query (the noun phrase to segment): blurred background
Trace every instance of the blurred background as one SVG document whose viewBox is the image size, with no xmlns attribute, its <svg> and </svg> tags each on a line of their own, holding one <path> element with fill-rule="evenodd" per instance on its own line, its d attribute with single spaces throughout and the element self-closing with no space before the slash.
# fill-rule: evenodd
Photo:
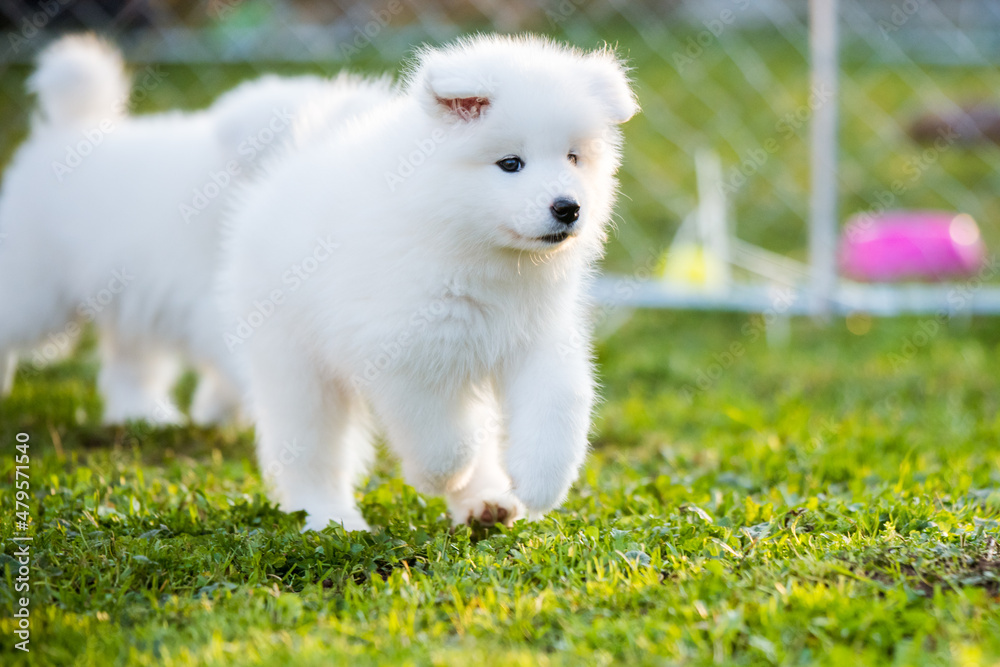
<svg viewBox="0 0 1000 667">
<path fill-rule="evenodd" d="M 830 102 L 830 94 L 810 83 L 809 2 L 768 0 L 469 0 L 378 0 L 371 2 L 316 0 L 0 0 L 0 157 L 5 163 L 25 133 L 32 107 L 23 85 L 36 52 L 57 35 L 68 31 L 95 30 L 122 46 L 140 85 L 131 103 L 135 112 L 201 107 L 240 81 L 264 71 L 333 73 L 340 70 L 398 73 L 417 45 L 441 43 L 474 31 L 539 32 L 585 48 L 615 44 L 632 69 L 643 113 L 628 123 L 619 217 L 606 262 L 608 270 L 640 277 L 662 270 L 662 260 L 682 223 L 699 205 L 696 156 L 717 156 L 716 188 L 725 191 L 728 233 L 758 248 L 808 262 L 809 174 L 809 126 L 815 110 Z M 928 208 L 967 213 L 977 221 L 987 248 L 1000 243 L 1000 69 L 1000 2 L 989 0 L 841 0 L 840 47 L 838 219 L 881 208 Z M 142 70 L 150 65 L 164 73 L 143 84 Z"/>
</svg>

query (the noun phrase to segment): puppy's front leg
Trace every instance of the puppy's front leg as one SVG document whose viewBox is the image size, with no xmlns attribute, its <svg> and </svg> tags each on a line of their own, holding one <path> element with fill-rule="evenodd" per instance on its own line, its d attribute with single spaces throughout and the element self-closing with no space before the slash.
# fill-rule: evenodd
<svg viewBox="0 0 1000 667">
<path fill-rule="evenodd" d="M 465 486 L 471 474 L 479 446 L 476 437 L 476 428 L 487 419 L 484 408 L 467 389 L 455 388 L 436 391 L 412 382 L 398 380 L 384 384 L 381 391 L 372 396 L 372 402 L 384 425 L 390 445 L 400 457 L 405 480 L 420 492 L 435 495 L 449 493 Z"/>
<path fill-rule="evenodd" d="M 509 444 L 506 454 L 506 466 L 513 483 L 513 491 L 531 513 L 543 513 L 562 503 L 586 456 L 588 431 L 595 393 L 589 354 L 589 341 L 578 340 L 571 344 L 572 338 L 559 332 L 549 334 L 529 351 L 526 356 L 508 369 L 504 384 L 504 392 L 508 423 Z"/>
</svg>

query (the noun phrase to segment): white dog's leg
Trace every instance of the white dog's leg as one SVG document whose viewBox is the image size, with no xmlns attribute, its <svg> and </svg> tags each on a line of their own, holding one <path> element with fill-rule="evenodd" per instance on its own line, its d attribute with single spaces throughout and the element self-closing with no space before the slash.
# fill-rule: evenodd
<svg viewBox="0 0 1000 667">
<path fill-rule="evenodd" d="M 201 425 L 211 425 L 228 421 L 237 417 L 241 403 L 241 397 L 238 388 L 226 377 L 216 369 L 212 367 L 206 367 L 200 370 L 198 383 L 193 397 L 190 412 L 193 423 Z"/>
<path fill-rule="evenodd" d="M 133 420 L 144 420 L 151 423 L 168 425 L 183 423 L 183 417 L 172 401 L 171 390 L 176 381 L 180 370 L 177 360 L 157 346 L 133 341 L 124 341 L 109 330 L 101 330 L 100 335 L 100 348 L 101 366 L 98 378 L 98 387 L 104 399 L 104 410 L 103 419 L 105 423 L 121 423 Z"/>
<path fill-rule="evenodd" d="M 587 439 L 595 394 L 591 368 L 588 358 L 589 345 L 559 345 L 560 341 L 573 340 L 568 336 L 552 335 L 535 345 L 527 355 L 508 370 L 504 391 L 507 411 L 509 444 L 506 453 L 507 470 L 513 482 L 513 492 L 526 506 L 530 514 L 543 513 L 562 503 L 585 458 L 588 445 Z"/>
<path fill-rule="evenodd" d="M 447 492 L 445 496 L 453 523 L 457 525 L 475 522 L 485 525 L 501 523 L 509 526 L 516 520 L 525 516 L 524 505 L 512 494 L 512 483 L 503 468 L 500 449 L 501 431 L 499 416 L 483 427 L 483 431 L 477 430 L 476 434 L 485 433 L 486 437 L 477 455 L 472 475 L 463 487 L 454 491 Z"/>
<path fill-rule="evenodd" d="M 304 530 L 321 530 L 331 522 L 342 524 L 346 530 L 369 530 L 354 500 L 354 484 L 365 469 L 371 454 L 370 432 L 366 412 L 359 398 L 343 387 L 322 378 L 311 361 L 284 354 L 279 359 L 269 356 L 270 349 L 262 349 L 251 358 L 250 369 L 254 390 L 253 403 L 257 423 L 258 459 L 261 472 L 283 511 L 305 510 L 308 514 Z"/>
<path fill-rule="evenodd" d="M 9 395 L 13 387 L 14 378 L 17 367 L 18 358 L 16 353 L 12 351 L 6 353 L 0 350 L 0 398 Z"/>
<path fill-rule="evenodd" d="M 383 386 L 383 390 L 373 397 L 373 402 L 387 433 L 389 444 L 400 457 L 405 480 L 419 491 L 431 495 L 441 495 L 458 490 L 466 486 L 472 475 L 477 452 L 481 442 L 477 442 L 476 430 L 486 423 L 489 410 L 471 389 L 455 389 L 450 392 L 432 391 L 425 386 L 397 381 L 391 388 Z"/>
<path fill-rule="evenodd" d="M 58 277 L 49 272 L 38 275 L 24 274 L 24 267 L 11 260 L 18 258 L 5 255 L 0 258 L 0 397 L 8 395 L 12 389 L 18 362 L 17 351 L 28 349 L 42 341 L 46 333 L 64 331 L 73 314 L 64 311 L 60 305 L 62 298 Z M 66 336 L 67 343 L 71 342 L 71 336 Z M 22 257 L 31 257 L 27 253 Z"/>
<path fill-rule="evenodd" d="M 244 371 L 235 354 L 226 347 L 222 333 L 224 328 L 221 322 L 217 304 L 213 299 L 203 299 L 192 311 L 191 317 L 194 324 L 191 335 L 186 342 L 187 351 L 199 369 L 199 380 L 192 401 L 190 412 L 192 420 L 197 424 L 207 425 L 219 423 L 240 417 L 243 408 L 244 390 L 247 385 Z"/>
</svg>

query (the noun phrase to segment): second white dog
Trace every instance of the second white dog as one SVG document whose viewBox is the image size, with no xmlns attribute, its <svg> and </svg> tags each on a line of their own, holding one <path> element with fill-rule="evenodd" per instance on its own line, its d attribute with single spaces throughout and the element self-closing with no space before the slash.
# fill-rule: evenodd
<svg viewBox="0 0 1000 667">
<path fill-rule="evenodd" d="M 64 37 L 44 51 L 28 84 L 40 103 L 27 141 L 20 147 L 4 177 L 0 215 L 0 394 L 10 389 L 17 355 L 42 342 L 42 348 L 65 347 L 82 320 L 92 321 L 98 329 L 101 358 L 99 385 L 105 404 L 105 422 L 139 419 L 171 423 L 181 419 L 169 396 L 182 359 L 196 366 L 202 374 L 191 411 L 195 422 L 214 422 L 232 415 L 243 399 L 241 370 L 222 340 L 222 321 L 212 287 L 218 259 L 221 216 L 239 183 L 293 137 L 297 115 L 310 108 L 321 122 L 334 125 L 390 97 L 390 83 L 344 77 L 330 81 L 319 77 L 282 78 L 270 75 L 239 86 L 219 98 L 208 110 L 132 117 L 126 113 L 130 87 L 119 52 L 90 35 Z"/>
<path fill-rule="evenodd" d="M 348 529 L 367 529 L 353 497 L 353 484 L 369 459 L 372 422 L 382 426 L 409 482 L 422 492 L 444 494 L 455 522 L 509 523 L 520 516 L 543 512 L 561 504 L 585 457 L 594 391 L 585 303 L 588 274 L 601 254 L 614 199 L 621 124 L 638 109 L 623 68 L 610 51 L 584 53 L 535 38 L 478 37 L 442 50 L 424 50 L 400 97 L 324 142 L 288 157 L 250 193 L 233 222 L 225 276 L 233 317 L 226 341 L 246 353 L 259 442 L 259 462 L 284 509 L 308 511 L 307 528 L 320 529 L 333 520 Z"/>
</svg>

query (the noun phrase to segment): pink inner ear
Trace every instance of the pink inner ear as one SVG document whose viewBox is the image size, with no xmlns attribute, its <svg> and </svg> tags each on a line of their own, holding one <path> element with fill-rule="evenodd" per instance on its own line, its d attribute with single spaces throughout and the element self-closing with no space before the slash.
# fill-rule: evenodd
<svg viewBox="0 0 1000 667">
<path fill-rule="evenodd" d="M 474 120 L 483 114 L 485 109 L 490 103 L 489 98 L 477 97 L 465 97 L 448 99 L 438 98 L 438 102 L 447 108 L 461 119 L 465 121 Z"/>
</svg>

